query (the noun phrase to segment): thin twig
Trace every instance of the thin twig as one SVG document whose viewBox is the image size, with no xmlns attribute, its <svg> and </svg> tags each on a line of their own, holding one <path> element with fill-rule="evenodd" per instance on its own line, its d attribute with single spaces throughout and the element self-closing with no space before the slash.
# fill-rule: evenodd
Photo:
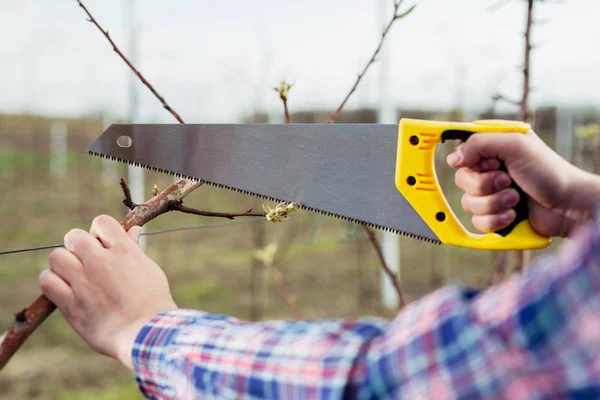
<svg viewBox="0 0 600 400">
<path fill-rule="evenodd" d="M 124 178 L 120 178 L 120 183 L 124 196 L 123 204 L 129 208 L 131 210 L 133 210 L 137 205 L 132 200 L 130 189 Z"/>
<path fill-rule="evenodd" d="M 531 44 L 531 34 L 533 22 L 533 12 L 534 0 L 527 0 L 527 19 L 525 33 L 524 57 L 523 72 L 523 82 L 522 95 L 518 119 L 521 121 L 528 121 L 530 116 L 529 113 L 530 76 L 530 62 L 532 45 Z M 517 251 L 515 254 L 514 272 L 520 272 L 527 266 L 530 253 L 523 251 Z"/>
<path fill-rule="evenodd" d="M 238 217 L 265 217 L 267 213 L 263 212 L 252 212 L 252 209 L 242 212 L 234 213 L 230 213 L 214 212 L 195 209 L 184 205 L 181 200 L 174 200 L 169 203 L 170 210 L 180 211 L 180 212 L 202 216 L 213 217 L 217 217 L 226 218 L 232 220 Z"/>
<path fill-rule="evenodd" d="M 290 124 L 292 122 L 291 115 L 290 115 L 287 103 L 287 98 L 282 98 L 282 101 L 284 106 L 285 122 L 286 124 Z"/>
<path fill-rule="evenodd" d="M 386 262 L 375 232 L 375 231 L 366 225 L 362 225 L 368 236 L 369 240 L 375 249 L 380 262 L 381 266 L 385 272 L 388 276 L 396 290 L 397 294 L 399 298 L 399 308 L 402 309 L 405 305 L 405 299 L 397 276 L 388 266 Z"/>
<path fill-rule="evenodd" d="M 533 10 L 534 0 L 527 0 L 527 19 L 525 33 L 524 59 L 523 70 L 523 81 L 522 96 L 520 104 L 519 120 L 526 121 L 529 119 L 529 104 L 530 82 L 530 59 L 532 46 L 531 41 L 531 36 L 533 16 Z"/>
<path fill-rule="evenodd" d="M 282 101 L 284 107 L 285 123 L 288 124 L 292 123 L 292 119 L 288 107 L 288 102 L 287 104 L 289 91 L 293 86 L 293 82 L 291 85 L 284 80 L 281 82 L 279 87 L 275 87 L 274 90 L 278 93 L 280 98 Z"/>
<path fill-rule="evenodd" d="M 495 101 L 500 101 L 500 100 L 512 105 L 520 105 L 522 101 L 518 100 L 511 99 L 502 94 L 499 94 L 499 93 L 492 96 L 492 101 L 497 102 Z"/>
<path fill-rule="evenodd" d="M 297 306 L 295 296 L 292 295 L 291 292 L 286 286 L 281 273 L 278 269 L 274 261 L 278 252 L 278 247 L 276 243 L 272 243 L 263 248 L 258 248 L 253 250 L 253 258 L 258 262 L 259 262 L 267 268 L 276 284 L 279 295 L 283 298 L 294 315 L 298 319 L 304 319 L 303 315 Z"/>
<path fill-rule="evenodd" d="M 398 20 L 403 18 L 415 9 L 415 5 L 411 6 L 404 13 L 398 14 L 398 10 L 402 4 L 403 0 L 394 1 L 393 15 L 383 31 L 379 42 L 371 58 L 359 75 L 348 93 L 336 110 L 327 119 L 326 123 L 333 123 L 342 111 L 347 102 L 356 89 L 371 65 L 375 62 L 378 55 L 382 48 L 385 39 L 394 23 Z M 400 308 L 405 307 L 405 301 L 397 276 L 391 271 L 383 254 L 380 243 L 374 231 L 366 225 L 362 225 L 369 237 L 369 241 L 377 253 L 381 266 L 392 282 L 396 290 L 400 300 Z"/>
<path fill-rule="evenodd" d="M 358 76 L 350 90 L 336 110 L 334 111 L 326 121 L 326 123 L 333 123 L 339 115 L 347 102 L 358 86 L 364 76 L 370 67 L 375 61 L 382 48 L 385 39 L 394 23 L 398 20 L 403 18 L 415 9 L 415 5 L 411 6 L 408 10 L 398 15 L 398 11 L 402 1 L 398 2 L 394 2 L 394 12 L 392 17 L 389 21 L 382 33 L 380 40 L 374 52 L 362 71 Z"/>
<path fill-rule="evenodd" d="M 295 297 L 290 291 L 285 284 L 282 274 L 274 263 L 272 262 L 267 264 L 267 269 L 268 269 L 273 280 L 275 281 L 277 289 L 280 295 L 285 301 L 288 306 L 296 319 L 305 319 L 304 315 L 297 306 Z"/>
<path fill-rule="evenodd" d="M 492 268 L 492 276 L 490 280 L 490 285 L 494 285 L 499 283 L 503 280 L 505 275 L 506 255 L 503 251 L 497 251 L 493 253 Z"/>
<path fill-rule="evenodd" d="M 102 33 L 110 43 L 113 49 L 126 63 L 130 68 L 138 77 L 148 88 L 156 97 L 162 104 L 164 108 L 172 114 L 177 120 L 179 122 L 183 124 L 184 122 L 183 120 L 174 109 L 171 108 L 165 100 L 144 77 L 129 60 L 120 50 L 113 41 L 109 34 L 108 30 L 104 30 L 95 19 L 93 16 L 81 1 L 77 0 L 80 7 L 85 11 L 89 18 L 88 21 L 94 24 Z"/>
</svg>

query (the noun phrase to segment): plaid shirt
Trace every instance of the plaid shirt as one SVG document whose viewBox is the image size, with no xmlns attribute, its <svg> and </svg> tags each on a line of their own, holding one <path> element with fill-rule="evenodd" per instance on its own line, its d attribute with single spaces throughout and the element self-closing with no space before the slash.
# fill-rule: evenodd
<svg viewBox="0 0 600 400">
<path fill-rule="evenodd" d="M 136 378 L 143 394 L 149 399 L 380 399 L 599 399 L 600 392 L 600 218 L 579 230 L 575 240 L 569 241 L 556 255 L 539 258 L 532 268 L 482 292 L 476 292 L 458 285 L 444 287 L 410 304 L 391 322 L 379 319 L 247 322 L 229 317 L 182 309 L 157 316 L 142 329 L 135 342 L 132 355 Z"/>
</svg>

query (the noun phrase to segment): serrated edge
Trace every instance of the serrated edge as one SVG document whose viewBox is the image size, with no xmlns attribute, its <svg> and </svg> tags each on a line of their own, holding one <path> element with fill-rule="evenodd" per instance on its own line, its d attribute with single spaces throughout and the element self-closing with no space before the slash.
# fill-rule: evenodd
<svg viewBox="0 0 600 400">
<path fill-rule="evenodd" d="M 114 161 L 126 163 L 130 165 L 147 169 L 153 171 L 189 180 L 198 181 L 211 186 L 251 196 L 278 203 L 291 201 L 272 197 L 249 191 L 236 188 L 226 185 L 209 181 L 195 177 L 170 171 L 164 169 L 127 160 L 87 150 L 90 155 Z M 368 226 L 372 228 L 394 233 L 407 237 L 439 245 L 443 243 L 439 240 L 433 239 L 427 237 L 412 233 L 383 226 L 334 213 L 307 206 L 297 203 L 299 208 L 303 210 L 360 224 Z"/>
</svg>

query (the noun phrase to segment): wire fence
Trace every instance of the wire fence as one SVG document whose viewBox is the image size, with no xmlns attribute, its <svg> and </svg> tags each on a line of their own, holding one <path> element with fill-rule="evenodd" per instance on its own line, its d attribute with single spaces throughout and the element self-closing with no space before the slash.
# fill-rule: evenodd
<svg viewBox="0 0 600 400">
<path fill-rule="evenodd" d="M 197 225 L 166 229 L 141 233 L 141 236 L 149 236 L 170 233 L 188 231 L 202 229 L 224 227 L 236 225 L 263 222 L 265 221 L 255 219 L 252 220 L 229 222 Z M 13 254 L 20 253 L 64 247 L 64 244 L 54 244 L 52 245 L 45 245 L 25 248 L 0 251 L 0 255 Z"/>
</svg>

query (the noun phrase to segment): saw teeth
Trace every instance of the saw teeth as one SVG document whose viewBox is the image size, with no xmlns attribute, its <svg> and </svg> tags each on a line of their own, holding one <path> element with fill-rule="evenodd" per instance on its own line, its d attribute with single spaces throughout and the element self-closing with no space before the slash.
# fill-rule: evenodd
<svg viewBox="0 0 600 400">
<path fill-rule="evenodd" d="M 204 180 L 199 178 L 164 170 L 160 168 L 149 166 L 139 163 L 129 161 L 112 156 L 106 156 L 100 153 L 88 151 L 90 155 L 125 163 L 164 174 L 168 174 L 183 179 L 195 181 L 199 181 L 203 183 L 220 189 L 224 189 L 242 194 L 260 198 L 273 202 L 281 203 L 289 201 L 268 196 L 240 189 L 235 188 L 225 185 Z M 441 241 L 433 239 L 412 233 L 386 227 L 380 225 L 362 221 L 352 218 L 330 212 L 314 208 L 300 204 L 298 204 L 299 209 L 308 211 L 335 218 L 344 220 L 358 224 L 366 225 L 372 228 L 394 233 L 407 237 L 424 241 L 429 243 L 441 245 Z"/>
</svg>

